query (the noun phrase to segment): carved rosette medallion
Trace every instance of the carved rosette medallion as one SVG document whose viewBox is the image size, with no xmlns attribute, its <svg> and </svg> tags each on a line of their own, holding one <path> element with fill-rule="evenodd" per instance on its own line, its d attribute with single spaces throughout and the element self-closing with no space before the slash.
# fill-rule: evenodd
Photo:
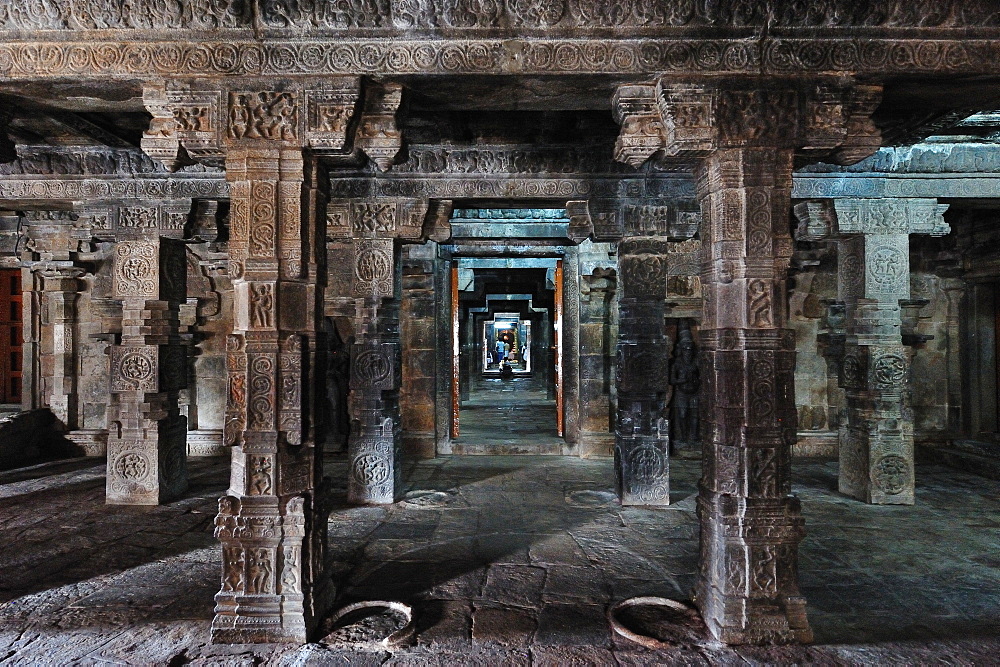
<svg viewBox="0 0 1000 667">
<path fill-rule="evenodd" d="M 902 384 L 906 377 L 907 365 L 906 359 L 902 354 L 894 353 L 890 353 L 881 355 L 874 360 L 872 367 L 872 376 L 876 384 L 881 388 L 901 388 Z"/>
<path fill-rule="evenodd" d="M 118 441 L 110 440 L 108 447 L 109 461 L 107 487 L 110 497 L 127 497 L 144 496 L 154 493 L 156 481 L 155 462 L 144 449 L 144 443 L 138 440 L 124 440 Z"/>
<path fill-rule="evenodd" d="M 153 392 L 158 391 L 158 346 L 113 346 L 111 363 L 112 375 L 111 391 L 116 392 L 140 391 Z"/>
<path fill-rule="evenodd" d="M 348 484 L 348 496 L 354 502 L 373 502 L 384 503 L 393 501 L 396 474 L 394 463 L 395 456 L 392 432 L 382 435 L 359 436 L 352 444 L 352 459 Z"/>
<path fill-rule="evenodd" d="M 354 241 L 354 271 L 352 291 L 355 296 L 361 297 L 384 298 L 394 296 L 394 261 L 393 239 L 364 239 Z"/>
<path fill-rule="evenodd" d="M 908 292 L 906 282 L 909 278 L 909 263 L 907 255 L 902 249 L 895 247 L 880 247 L 871 252 L 867 264 L 867 276 L 874 291 L 884 293 L 904 293 Z"/>
<path fill-rule="evenodd" d="M 115 249 L 113 272 L 113 296 L 118 299 L 131 297 L 154 299 L 158 297 L 159 256 L 157 243 L 153 241 L 119 241 Z"/>
<path fill-rule="evenodd" d="M 910 466 L 906 459 L 898 455 L 888 455 L 881 458 L 875 463 L 873 471 L 873 479 L 876 489 L 888 495 L 897 495 L 908 489 L 910 477 Z"/>
</svg>

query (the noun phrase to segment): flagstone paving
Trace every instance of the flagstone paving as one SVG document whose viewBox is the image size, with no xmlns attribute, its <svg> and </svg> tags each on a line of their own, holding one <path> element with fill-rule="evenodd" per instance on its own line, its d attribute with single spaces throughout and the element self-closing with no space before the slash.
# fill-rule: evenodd
<svg viewBox="0 0 1000 667">
<path fill-rule="evenodd" d="M 369 599 L 401 600 L 414 606 L 417 632 L 414 644 L 394 651 L 349 651 L 317 644 L 236 646 L 210 645 L 208 629 L 219 578 L 219 548 L 211 532 L 216 505 L 229 477 L 224 460 L 192 460 L 192 487 L 181 501 L 150 508 L 103 505 L 103 463 L 94 459 L 59 462 L 0 475 L 0 664 L 561 665 L 736 664 L 996 664 L 1000 642 L 1000 483 L 936 466 L 918 466 L 917 506 L 868 506 L 836 494 L 836 462 L 795 461 L 794 490 L 802 499 L 809 533 L 800 549 L 800 578 L 816 640 L 815 645 L 777 648 L 723 647 L 694 629 L 676 650 L 651 651 L 612 634 L 605 616 L 609 603 L 639 594 L 689 599 L 697 568 L 698 536 L 695 502 L 698 461 L 672 461 L 672 506 L 659 509 L 623 508 L 614 503 L 611 460 L 515 456 L 442 458 L 405 465 L 407 499 L 388 507 L 348 507 L 341 487 L 330 523 L 330 548 L 341 603 Z M 331 456 L 327 470 L 334 480 L 344 479 L 345 461 Z"/>
</svg>

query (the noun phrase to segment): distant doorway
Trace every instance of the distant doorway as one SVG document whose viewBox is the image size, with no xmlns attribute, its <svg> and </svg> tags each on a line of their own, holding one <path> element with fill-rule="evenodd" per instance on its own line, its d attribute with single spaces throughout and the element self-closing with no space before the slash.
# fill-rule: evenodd
<svg viewBox="0 0 1000 667">
<path fill-rule="evenodd" d="M 22 402 L 22 298 L 20 269 L 0 269 L 0 403 L 9 404 Z"/>
<path fill-rule="evenodd" d="M 511 261 L 505 258 L 503 267 L 481 258 L 463 263 L 465 280 L 459 278 L 457 263 L 453 276 L 467 289 L 454 292 L 453 335 L 455 342 L 455 403 L 451 450 L 453 454 L 509 455 L 565 454 L 565 442 L 560 431 L 557 377 L 558 357 L 556 291 L 553 284 L 560 259 L 552 257 L 519 262 L 522 267 L 510 267 Z"/>
</svg>

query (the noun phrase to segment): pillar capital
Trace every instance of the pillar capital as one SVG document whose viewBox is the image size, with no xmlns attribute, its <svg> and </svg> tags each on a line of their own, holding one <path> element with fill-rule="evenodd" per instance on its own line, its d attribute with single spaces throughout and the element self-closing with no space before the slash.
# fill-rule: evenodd
<svg viewBox="0 0 1000 667">
<path fill-rule="evenodd" d="M 666 159 L 687 159 L 704 157 L 717 150 L 758 147 L 790 148 L 809 160 L 824 159 L 839 163 L 853 163 L 873 153 L 880 145 L 880 133 L 869 117 L 882 97 L 880 86 L 858 84 L 848 79 L 834 78 L 802 82 L 771 79 L 759 79 L 678 81 L 673 77 L 664 77 L 654 82 L 622 85 L 616 91 L 612 100 L 616 120 L 622 125 L 615 152 L 615 159 L 636 167 L 659 152 Z"/>
<path fill-rule="evenodd" d="M 262 85 L 258 79 L 204 80 L 173 79 L 147 85 L 143 93 L 144 104 L 153 117 L 141 143 L 144 151 L 172 171 L 193 160 L 222 167 L 228 148 L 265 141 L 268 145 L 303 148 L 308 147 L 318 154 L 338 154 L 343 152 L 360 93 L 360 79 L 356 77 L 310 78 L 284 80 L 278 85 Z"/>
<path fill-rule="evenodd" d="M 841 240 L 852 235 L 883 236 L 906 234 L 927 234 L 931 236 L 945 236 L 951 231 L 943 216 L 949 205 L 939 203 L 937 199 L 923 198 L 874 198 L 870 199 L 831 199 L 806 201 L 796 205 L 794 209 L 799 222 L 796 237 L 806 241 Z"/>
</svg>

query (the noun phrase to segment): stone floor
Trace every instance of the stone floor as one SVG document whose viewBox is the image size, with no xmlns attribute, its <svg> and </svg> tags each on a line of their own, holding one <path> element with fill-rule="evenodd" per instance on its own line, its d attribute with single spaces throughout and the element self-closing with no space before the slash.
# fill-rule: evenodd
<svg viewBox="0 0 1000 667">
<path fill-rule="evenodd" d="M 413 604 L 418 622 L 415 644 L 392 653 L 335 650 L 316 643 L 304 646 L 215 646 L 208 643 L 208 629 L 219 578 L 219 549 L 211 533 L 217 498 L 226 487 L 227 465 L 218 459 L 191 462 L 192 487 L 181 500 L 156 508 L 104 506 L 103 462 L 78 459 L 0 474 L 0 664 L 547 665 L 759 664 L 998 664 L 1000 649 L 1000 483 L 935 466 L 919 466 L 916 507 L 871 507 L 837 495 L 835 462 L 796 461 L 794 490 L 802 497 L 809 533 L 801 548 L 801 581 L 817 643 L 811 647 L 726 648 L 694 632 L 678 649 L 653 652 L 611 634 L 604 614 L 609 602 L 642 593 L 687 598 L 697 561 L 697 526 L 693 505 L 698 462 L 672 462 L 672 506 L 661 509 L 622 508 L 613 501 L 611 461 L 525 457 L 454 457 L 407 464 L 404 477 L 411 499 L 388 507 L 350 508 L 340 501 L 330 521 L 330 544 L 342 603 L 360 599 L 397 599 Z M 334 479 L 344 479 L 345 461 L 333 456 L 327 466 Z"/>
<path fill-rule="evenodd" d="M 477 377 L 466 400 L 462 400 L 459 418 L 460 436 L 451 442 L 454 454 L 503 455 L 525 454 L 544 455 L 564 453 L 565 440 L 557 436 L 556 405 L 554 398 L 548 398 L 542 380 L 537 375 L 508 379 Z"/>
</svg>

